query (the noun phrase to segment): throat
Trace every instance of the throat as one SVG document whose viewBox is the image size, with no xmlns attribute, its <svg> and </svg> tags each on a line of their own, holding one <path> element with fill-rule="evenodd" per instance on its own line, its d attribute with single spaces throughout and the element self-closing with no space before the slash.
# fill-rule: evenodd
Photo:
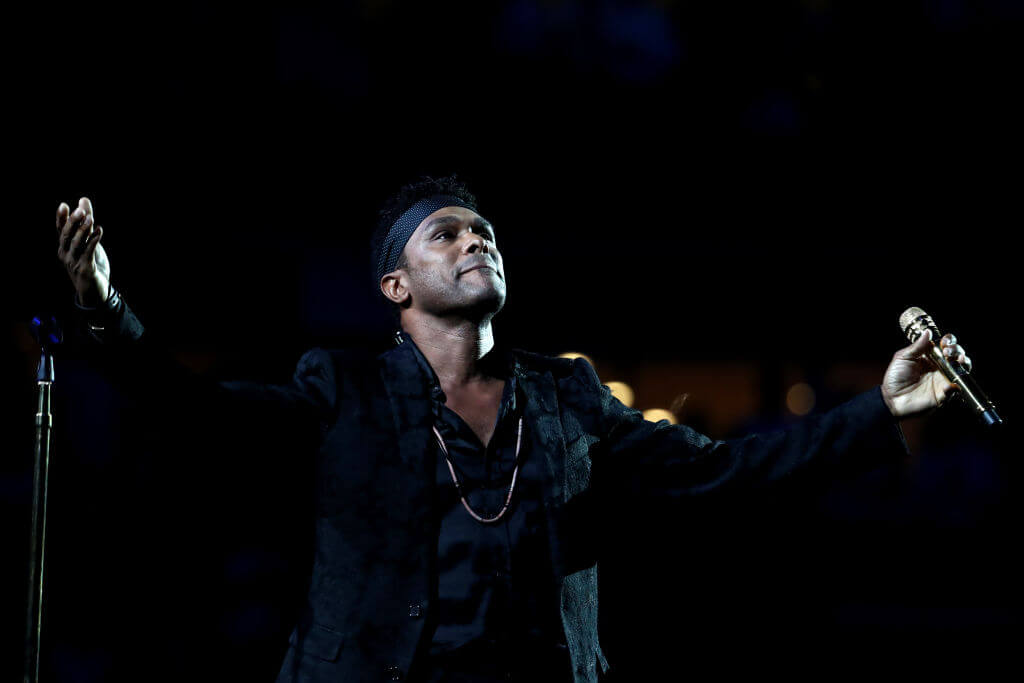
<svg viewBox="0 0 1024 683">
<path fill-rule="evenodd" d="M 467 387 L 455 390 L 446 391 L 446 406 L 455 412 L 476 435 L 485 448 L 489 445 L 490 441 L 494 434 L 505 386 L 506 380 L 495 380 L 479 387 Z"/>
</svg>

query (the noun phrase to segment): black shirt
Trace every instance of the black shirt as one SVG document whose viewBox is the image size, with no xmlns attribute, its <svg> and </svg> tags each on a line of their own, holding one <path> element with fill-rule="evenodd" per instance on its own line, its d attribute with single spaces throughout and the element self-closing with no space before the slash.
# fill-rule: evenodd
<svg viewBox="0 0 1024 683">
<path fill-rule="evenodd" d="M 435 442 L 437 497 L 436 510 L 440 517 L 437 560 L 438 572 L 438 619 L 429 653 L 427 680 L 508 680 L 509 673 L 533 678 L 542 673 L 546 680 L 571 680 L 571 670 L 559 610 L 559 595 L 551 564 L 543 502 L 542 459 L 529 452 L 528 424 L 523 420 L 518 460 L 519 467 L 510 507 L 499 521 L 487 524 L 475 520 L 464 507 L 442 450 Z M 431 393 L 435 424 L 445 442 L 451 462 L 470 507 L 481 517 L 491 518 L 500 511 L 508 495 L 516 462 L 516 446 L 522 410 L 514 358 L 507 351 L 495 349 L 488 355 L 494 374 L 506 380 L 495 428 L 486 448 L 465 421 L 445 404 L 446 398 L 432 368 L 407 335 L 403 335 L 432 383 Z M 468 675 L 454 678 L 455 672 Z"/>
</svg>

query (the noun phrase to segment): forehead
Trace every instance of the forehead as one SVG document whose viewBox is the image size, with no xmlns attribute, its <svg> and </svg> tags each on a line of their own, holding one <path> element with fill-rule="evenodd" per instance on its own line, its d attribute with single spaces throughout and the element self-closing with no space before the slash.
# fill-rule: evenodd
<svg viewBox="0 0 1024 683">
<path fill-rule="evenodd" d="M 437 210 L 430 214 L 418 225 L 414 234 L 421 233 L 437 225 L 445 224 L 450 225 L 458 223 L 469 223 L 473 225 L 485 225 L 490 227 L 490 223 L 475 212 L 469 209 L 463 207 L 449 206 Z"/>
</svg>

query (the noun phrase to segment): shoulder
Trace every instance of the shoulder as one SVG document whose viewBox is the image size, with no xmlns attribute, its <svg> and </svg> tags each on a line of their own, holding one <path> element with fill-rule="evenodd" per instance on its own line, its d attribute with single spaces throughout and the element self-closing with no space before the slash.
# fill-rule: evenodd
<svg viewBox="0 0 1024 683">
<path fill-rule="evenodd" d="M 572 360 L 519 349 L 512 349 L 511 354 L 523 371 L 544 372 L 550 372 L 556 378 L 571 374 L 571 368 Z"/>
<path fill-rule="evenodd" d="M 344 375 L 354 374 L 374 366 L 377 352 L 370 350 L 358 348 L 330 348 L 314 347 L 304 352 L 297 362 L 295 374 L 297 378 L 315 376 L 335 381 Z"/>
<path fill-rule="evenodd" d="M 591 364 L 583 358 L 567 358 L 551 356 L 517 349 L 513 349 L 513 354 L 523 370 L 544 373 L 550 373 L 555 381 L 560 385 L 567 383 L 578 383 L 592 389 L 600 389 L 601 383 L 596 372 Z"/>
<path fill-rule="evenodd" d="M 378 375 L 375 360 L 377 353 L 359 348 L 330 348 L 314 347 L 304 352 L 298 360 L 293 377 L 293 386 L 319 404 L 333 410 L 345 395 L 369 393 L 376 391 L 374 378 Z"/>
</svg>

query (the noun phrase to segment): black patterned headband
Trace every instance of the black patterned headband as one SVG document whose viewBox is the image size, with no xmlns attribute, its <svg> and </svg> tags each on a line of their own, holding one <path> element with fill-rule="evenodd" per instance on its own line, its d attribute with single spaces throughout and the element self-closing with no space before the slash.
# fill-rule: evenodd
<svg viewBox="0 0 1024 683">
<path fill-rule="evenodd" d="M 476 206 L 458 197 L 450 195 L 438 194 L 418 201 L 401 215 L 391 226 L 384 240 L 378 257 L 377 270 L 377 276 L 378 282 L 384 275 L 393 271 L 406 244 L 421 222 L 428 216 L 439 209 L 450 206 L 457 206 L 476 211 Z"/>
</svg>

